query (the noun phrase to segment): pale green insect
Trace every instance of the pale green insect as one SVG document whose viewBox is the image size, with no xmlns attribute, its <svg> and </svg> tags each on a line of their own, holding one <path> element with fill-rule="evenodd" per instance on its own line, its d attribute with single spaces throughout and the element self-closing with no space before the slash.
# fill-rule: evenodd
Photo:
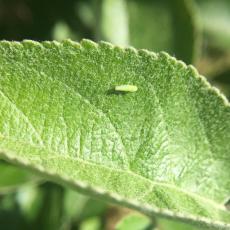
<svg viewBox="0 0 230 230">
<path fill-rule="evenodd" d="M 138 89 L 138 87 L 134 85 L 118 85 L 120 86 L 115 86 L 115 91 L 126 92 L 136 92 Z"/>
</svg>

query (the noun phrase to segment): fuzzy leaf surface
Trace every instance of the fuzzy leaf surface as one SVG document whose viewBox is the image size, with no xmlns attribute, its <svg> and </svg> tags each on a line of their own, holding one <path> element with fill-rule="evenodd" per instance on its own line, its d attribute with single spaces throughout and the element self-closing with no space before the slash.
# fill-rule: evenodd
<svg viewBox="0 0 230 230">
<path fill-rule="evenodd" d="M 0 152 L 3 159 L 39 173 L 51 180 L 68 185 L 86 194 L 138 210 L 150 216 L 156 215 L 217 228 L 228 229 L 230 225 L 230 214 L 222 204 L 229 198 L 230 184 L 230 107 L 225 98 L 207 83 L 205 79 L 198 74 L 193 67 L 189 67 L 164 53 L 157 54 L 146 51 L 138 51 L 132 48 L 124 49 L 105 43 L 96 44 L 90 41 L 85 40 L 80 44 L 69 41 L 36 43 L 31 41 L 25 41 L 21 43 L 11 42 L 0 42 Z M 114 92 L 114 85 L 136 85 L 139 90 L 134 93 L 122 93 Z"/>
</svg>

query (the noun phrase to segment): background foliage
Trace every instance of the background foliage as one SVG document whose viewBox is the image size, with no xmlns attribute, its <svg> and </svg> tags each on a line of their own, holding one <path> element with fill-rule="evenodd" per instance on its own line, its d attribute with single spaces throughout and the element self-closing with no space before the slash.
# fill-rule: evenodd
<svg viewBox="0 0 230 230">
<path fill-rule="evenodd" d="M 78 41 L 85 37 L 95 41 L 104 40 L 123 46 L 134 46 L 138 48 L 144 48 L 155 51 L 165 51 L 189 64 L 195 65 L 201 74 L 204 75 L 230 98 L 230 0 L 141 0 L 52 0 L 0 0 L 0 39 L 13 40 L 31 39 L 36 40 L 61 40 L 68 38 Z M 123 216 L 130 214 L 130 210 L 118 208 L 89 198 L 64 187 L 46 181 L 33 175 L 29 175 L 23 170 L 1 161 L 0 168 L 0 225 L 2 229 L 79 229 L 83 230 L 98 229 L 129 229 L 134 229 L 131 224 L 136 223 L 137 229 L 152 229 L 155 224 L 158 229 L 195 229 L 178 223 L 158 219 L 153 221 L 148 220 L 140 216 L 132 215 L 123 220 Z"/>
</svg>

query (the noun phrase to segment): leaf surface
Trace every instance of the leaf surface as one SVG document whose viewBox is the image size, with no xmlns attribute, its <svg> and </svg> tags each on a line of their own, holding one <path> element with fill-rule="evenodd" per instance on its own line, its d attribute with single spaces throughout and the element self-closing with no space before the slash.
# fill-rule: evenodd
<svg viewBox="0 0 230 230">
<path fill-rule="evenodd" d="M 181 220 L 187 222 L 225 229 L 230 228 L 230 214 L 222 204 L 229 198 L 230 184 L 230 141 L 230 107 L 225 98 L 191 67 L 187 66 L 164 53 L 156 54 L 146 51 L 138 51 L 132 48 L 124 49 L 103 42 L 98 44 L 85 40 L 80 44 L 69 41 L 36 43 L 31 41 L 25 41 L 21 43 L 11 42 L 0 42 L 0 147 L 1 157 L 10 162 L 35 171 L 56 182 L 66 184 L 86 194 L 138 210 L 150 216 L 156 215 Z M 118 93 L 113 91 L 115 85 L 136 85 L 139 90 L 134 93 Z"/>
</svg>

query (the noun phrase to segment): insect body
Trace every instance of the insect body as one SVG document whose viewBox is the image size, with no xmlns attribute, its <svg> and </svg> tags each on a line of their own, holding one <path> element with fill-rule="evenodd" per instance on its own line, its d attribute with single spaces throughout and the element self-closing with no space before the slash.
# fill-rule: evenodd
<svg viewBox="0 0 230 230">
<path fill-rule="evenodd" d="M 136 92 L 138 89 L 138 87 L 134 85 L 118 85 L 120 86 L 115 86 L 115 91 L 126 92 Z"/>
</svg>

